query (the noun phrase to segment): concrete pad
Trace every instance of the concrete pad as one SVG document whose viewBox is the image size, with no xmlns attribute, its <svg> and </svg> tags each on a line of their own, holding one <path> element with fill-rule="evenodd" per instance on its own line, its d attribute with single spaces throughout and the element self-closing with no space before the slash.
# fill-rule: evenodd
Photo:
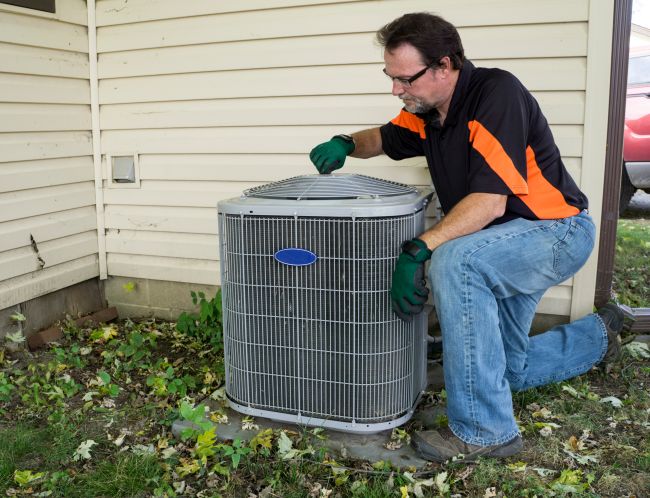
<svg viewBox="0 0 650 498">
<path fill-rule="evenodd" d="M 387 450 L 386 445 L 390 440 L 392 429 L 373 434 L 356 434 L 327 429 L 322 433 L 326 438 L 318 443 L 319 445 L 340 456 L 369 462 L 388 461 L 394 466 L 400 468 L 412 467 L 418 469 L 425 467 L 429 462 L 419 457 L 410 446 L 406 445 L 396 450 Z M 253 418 L 260 429 L 243 431 L 242 426 L 244 415 L 216 401 L 207 400 L 203 402 L 212 412 L 216 411 L 228 415 L 228 424 L 216 424 L 217 438 L 222 441 L 238 439 L 248 441 L 260 431 L 267 429 L 303 432 L 307 427 L 258 417 Z M 436 427 L 440 417 L 446 413 L 443 406 L 423 407 L 423 401 L 421 401 L 410 421 L 403 426 L 413 429 Z M 427 370 L 427 392 L 439 392 L 444 386 L 443 368 L 439 361 L 429 360 Z M 172 426 L 172 432 L 177 438 L 184 429 L 195 427 L 191 422 L 176 420 Z"/>
<path fill-rule="evenodd" d="M 392 431 L 388 430 L 373 434 L 355 434 L 327 429 L 321 434 L 326 438 L 318 443 L 320 447 L 326 448 L 333 453 L 342 457 L 368 461 L 372 463 L 380 461 L 389 461 L 394 467 L 420 469 L 426 466 L 429 462 L 420 458 L 410 446 L 405 445 L 395 450 L 389 450 L 384 446 L 389 442 Z M 228 424 L 216 424 L 216 436 L 220 441 L 239 439 L 247 442 L 259 432 L 268 429 L 301 432 L 308 428 L 284 422 L 279 422 L 268 419 L 257 417 L 253 418 L 259 429 L 252 430 L 242 430 L 242 421 L 244 415 L 229 408 L 225 408 L 215 401 L 203 402 L 213 411 L 220 411 L 228 416 Z M 178 438 L 183 429 L 195 427 L 191 422 L 178 420 L 172 424 L 172 433 Z M 439 409 L 426 418 L 434 419 L 441 414 Z"/>
</svg>

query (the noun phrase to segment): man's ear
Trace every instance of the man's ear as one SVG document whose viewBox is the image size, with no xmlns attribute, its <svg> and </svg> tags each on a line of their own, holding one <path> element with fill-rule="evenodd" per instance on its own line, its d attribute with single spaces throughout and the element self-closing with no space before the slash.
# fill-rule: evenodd
<svg viewBox="0 0 650 498">
<path fill-rule="evenodd" d="M 449 56 L 443 56 L 439 61 L 439 69 L 450 71 L 452 70 L 452 64 Z"/>
</svg>

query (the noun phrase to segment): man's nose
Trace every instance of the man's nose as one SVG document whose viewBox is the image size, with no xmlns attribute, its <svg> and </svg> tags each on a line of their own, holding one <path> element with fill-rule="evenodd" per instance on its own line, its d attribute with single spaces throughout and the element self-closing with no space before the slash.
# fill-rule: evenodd
<svg viewBox="0 0 650 498">
<path fill-rule="evenodd" d="M 397 96 L 401 96 L 404 92 L 404 88 L 402 84 L 398 81 L 393 79 L 392 84 L 392 95 Z"/>
</svg>

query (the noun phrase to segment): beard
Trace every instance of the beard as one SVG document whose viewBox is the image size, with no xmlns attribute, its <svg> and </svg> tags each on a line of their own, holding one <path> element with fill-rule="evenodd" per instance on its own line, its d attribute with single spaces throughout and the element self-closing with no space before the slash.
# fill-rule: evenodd
<svg viewBox="0 0 650 498">
<path fill-rule="evenodd" d="M 404 107 L 408 112 L 416 114 L 417 113 L 421 114 L 426 113 L 431 110 L 434 106 L 414 97 L 403 97 L 405 98 L 400 97 L 404 105 Z"/>
</svg>

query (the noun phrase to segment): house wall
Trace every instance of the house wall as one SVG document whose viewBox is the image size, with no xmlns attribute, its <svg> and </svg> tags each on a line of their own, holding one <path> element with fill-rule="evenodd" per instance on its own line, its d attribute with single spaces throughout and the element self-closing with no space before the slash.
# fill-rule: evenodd
<svg viewBox="0 0 650 498">
<path fill-rule="evenodd" d="M 0 310 L 4 309 L 91 278 L 98 275 L 97 238 L 91 135 L 86 2 L 79 0 L 57 0 L 57 13 L 51 14 L 0 4 Z"/>
<path fill-rule="evenodd" d="M 254 185 L 314 171 L 307 154 L 312 147 L 334 135 L 383 124 L 401 109 L 383 72 L 382 50 L 374 43 L 375 30 L 403 13 L 431 9 L 431 2 L 420 0 L 353 1 L 279 0 L 232 2 L 153 0 L 102 0 L 97 3 L 99 87 L 102 154 L 139 154 L 141 187 L 134 189 L 109 188 L 105 189 L 108 275 L 147 280 L 163 280 L 208 285 L 219 284 L 216 203 Z M 611 1 L 591 3 L 587 0 L 494 0 L 441 0 L 435 3 L 435 11 L 459 27 L 468 57 L 478 65 L 500 67 L 514 72 L 538 99 L 548 119 L 568 170 L 597 201 L 602 182 L 584 182 L 585 177 L 603 174 L 600 165 L 590 165 L 591 172 L 583 170 L 583 156 L 597 158 L 595 151 L 585 153 L 586 142 L 593 143 L 600 132 L 597 126 L 585 133 L 587 112 L 606 120 L 607 98 L 597 84 L 588 89 L 588 72 L 596 79 L 608 74 L 609 61 L 587 56 L 596 36 L 592 26 L 606 27 L 598 36 L 611 39 Z M 424 159 L 395 162 L 381 156 L 370 160 L 349 159 L 343 171 L 362 173 L 417 185 L 430 184 Z M 589 288 L 577 297 L 573 310 L 574 282 L 580 275 L 549 291 L 538 309 L 542 313 L 573 315 L 589 310 Z M 594 257 L 583 271 L 596 273 Z"/>
<path fill-rule="evenodd" d="M 86 1 L 58 0 L 54 16 L 0 4 L 0 310 L 98 275 L 98 259 L 104 252 L 103 239 L 98 244 L 96 227 L 105 224 L 109 298 L 112 304 L 140 300 L 137 309 L 151 309 L 155 295 L 171 297 L 190 288 L 210 289 L 219 284 L 216 203 L 255 185 L 315 171 L 308 158 L 310 148 L 336 134 L 381 125 L 398 113 L 400 106 L 382 72 L 382 50 L 373 42 L 376 29 L 403 13 L 431 9 L 426 0 L 249 0 L 242 2 L 151 0 L 99 0 L 96 4 L 100 149 L 103 161 L 103 199 L 94 193 Z M 569 171 L 591 199 L 592 214 L 599 223 L 605 148 L 609 69 L 611 39 L 613 0 L 492 0 L 438 0 L 434 10 L 458 26 L 468 55 L 477 65 L 502 67 L 515 73 L 541 102 Z M 547 292 L 538 312 L 574 317 L 591 309 L 595 287 L 596 253 L 578 275 Z M 381 157 L 368 160 L 349 159 L 344 171 L 362 173 L 416 185 L 428 185 L 430 181 L 423 158 L 397 162 Z M 134 189 L 111 183 L 106 156 L 137 155 L 139 183 Z M 136 292 L 126 292 L 121 284 L 136 282 Z M 431 209 L 429 223 L 435 222 L 436 211 Z"/>
</svg>

